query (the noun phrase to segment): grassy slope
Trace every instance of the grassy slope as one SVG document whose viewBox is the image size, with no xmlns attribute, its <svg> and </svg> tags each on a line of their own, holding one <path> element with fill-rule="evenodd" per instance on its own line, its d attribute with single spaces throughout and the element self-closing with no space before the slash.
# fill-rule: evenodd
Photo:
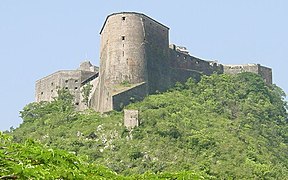
<svg viewBox="0 0 288 180">
<path fill-rule="evenodd" d="M 22 113 L 24 123 L 12 133 L 16 142 L 28 138 L 33 138 L 51 147 L 55 147 L 75 152 L 82 155 L 88 155 L 91 161 L 105 165 L 118 173 L 127 175 L 143 173 L 147 171 L 156 172 L 163 172 L 192 171 L 213 177 L 244 179 L 251 178 L 284 178 L 288 176 L 288 130 L 285 103 L 282 98 L 283 92 L 275 86 L 267 86 L 259 76 L 249 73 L 243 73 L 235 76 L 222 75 L 204 76 L 198 84 L 190 80 L 184 85 L 177 85 L 174 90 L 161 94 L 149 96 L 142 102 L 132 104 L 126 108 L 139 110 L 141 125 L 130 132 L 123 127 L 123 112 L 117 112 L 101 115 L 92 111 L 81 113 L 74 112 L 59 100 L 51 103 L 31 104 L 26 107 Z"/>
</svg>

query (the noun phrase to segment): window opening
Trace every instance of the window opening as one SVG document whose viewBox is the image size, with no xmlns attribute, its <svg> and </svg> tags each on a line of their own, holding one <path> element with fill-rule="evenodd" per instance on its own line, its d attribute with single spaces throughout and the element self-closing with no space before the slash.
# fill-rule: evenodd
<svg viewBox="0 0 288 180">
<path fill-rule="evenodd" d="M 122 20 L 125 21 L 126 17 L 122 17 Z"/>
<path fill-rule="evenodd" d="M 125 40 L 125 36 L 122 36 L 122 40 Z"/>
</svg>

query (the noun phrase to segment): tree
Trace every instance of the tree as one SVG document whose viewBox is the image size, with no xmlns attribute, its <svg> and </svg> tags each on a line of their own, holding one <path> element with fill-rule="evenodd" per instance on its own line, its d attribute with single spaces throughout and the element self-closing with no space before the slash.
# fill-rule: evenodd
<svg viewBox="0 0 288 180">
<path fill-rule="evenodd" d="M 93 85 L 88 83 L 89 84 L 84 85 L 83 89 L 81 91 L 83 97 L 83 101 L 88 108 L 89 106 L 89 97 L 93 87 Z"/>
</svg>

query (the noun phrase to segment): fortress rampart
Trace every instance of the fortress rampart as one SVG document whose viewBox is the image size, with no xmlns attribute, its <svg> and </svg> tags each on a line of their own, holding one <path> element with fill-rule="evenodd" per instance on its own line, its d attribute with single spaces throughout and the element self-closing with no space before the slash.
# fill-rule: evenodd
<svg viewBox="0 0 288 180">
<path fill-rule="evenodd" d="M 45 100 L 50 101 L 52 96 L 48 94 L 44 96 L 39 95 L 41 92 L 50 90 L 49 83 L 57 79 L 61 82 L 61 79 L 77 79 L 86 77 L 84 72 L 94 72 L 85 80 L 81 79 L 80 87 L 89 82 L 93 87 L 88 106 L 100 112 L 106 112 L 114 109 L 119 110 L 131 102 L 143 99 L 146 95 L 158 92 L 162 92 L 173 86 L 177 82 L 185 82 L 188 78 L 192 77 L 199 80 L 202 75 L 210 75 L 214 73 L 223 74 L 221 73 L 234 74 L 247 71 L 259 74 L 264 78 L 267 83 L 272 84 L 272 70 L 259 64 L 237 65 L 224 65 L 214 61 L 204 60 L 191 56 L 186 48 L 177 46 L 173 44 L 169 46 L 169 28 L 144 14 L 132 12 L 121 12 L 108 15 L 100 32 L 101 39 L 100 46 L 100 65 L 99 74 L 92 70 L 92 65 L 83 64 L 80 73 L 77 71 L 62 73 L 56 76 L 57 73 L 50 78 L 43 78 L 36 83 L 36 101 Z M 76 87 L 74 83 L 67 88 L 72 89 Z M 64 87 L 63 83 L 59 83 L 59 87 Z M 81 98 L 76 95 L 76 101 Z"/>
<path fill-rule="evenodd" d="M 93 66 L 90 62 L 83 62 L 77 70 L 64 70 L 58 71 L 41 79 L 37 81 L 36 82 L 36 89 L 35 96 L 36 102 L 45 101 L 52 101 L 58 95 L 57 91 L 63 88 L 69 90 L 70 92 L 74 97 L 74 102 L 76 109 L 81 110 L 85 109 L 88 107 L 81 101 L 83 101 L 83 97 L 81 95 L 81 90 L 85 84 L 89 83 L 91 81 L 97 77 L 98 77 L 98 67 Z"/>
<path fill-rule="evenodd" d="M 235 74 L 243 72 L 252 72 L 261 75 L 268 84 L 272 84 L 272 69 L 267 67 L 262 66 L 259 64 L 248 64 L 244 65 L 224 65 L 224 73 L 231 74 Z"/>
</svg>

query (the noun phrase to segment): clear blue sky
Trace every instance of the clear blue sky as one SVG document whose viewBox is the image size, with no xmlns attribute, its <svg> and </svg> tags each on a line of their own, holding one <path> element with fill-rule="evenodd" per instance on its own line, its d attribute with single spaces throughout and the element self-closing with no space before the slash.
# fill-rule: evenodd
<svg viewBox="0 0 288 180">
<path fill-rule="evenodd" d="M 75 69 L 87 54 L 92 63 L 99 65 L 99 31 L 107 15 L 114 12 L 127 11 L 141 12 L 170 27 L 170 43 L 186 46 L 192 55 L 205 59 L 217 60 L 222 63 L 231 64 L 259 63 L 273 68 L 274 83 L 281 87 L 287 94 L 288 90 L 287 76 L 288 72 L 288 25 L 287 21 L 288 15 L 288 0 L 241 0 L 236 1 L 226 0 L 208 1 L 180 0 L 176 1 L 162 0 L 147 0 L 143 1 L 133 0 L 108 0 L 104 1 L 90 0 L 49 0 L 44 1 L 34 0 L 0 0 L 0 73 L 1 77 L 0 130 L 7 130 L 12 126 L 17 127 L 21 122 L 19 111 L 27 104 L 34 101 L 35 81 L 58 70 L 65 69 Z"/>
</svg>

